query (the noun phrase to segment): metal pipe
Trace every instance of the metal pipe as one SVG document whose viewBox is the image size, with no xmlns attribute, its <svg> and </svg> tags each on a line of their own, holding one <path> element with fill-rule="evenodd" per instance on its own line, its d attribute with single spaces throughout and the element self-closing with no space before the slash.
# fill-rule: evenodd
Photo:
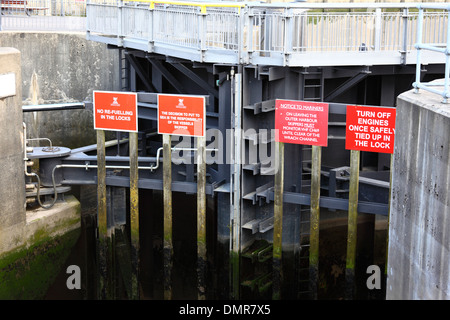
<svg viewBox="0 0 450 320">
<path fill-rule="evenodd" d="M 234 140 L 231 146 L 234 157 L 232 167 L 230 174 L 230 184 L 231 188 L 230 197 L 230 206 L 233 210 L 230 213 L 230 256 L 229 260 L 230 266 L 230 293 L 232 299 L 239 299 L 240 291 L 240 273 L 241 229 L 241 176 L 241 164 L 242 123 L 241 119 L 242 97 L 242 85 L 240 73 L 235 74 L 233 68 L 230 73 L 232 86 L 232 99 L 233 109 L 231 122 L 234 123 L 235 133 Z"/>
<path fill-rule="evenodd" d="M 442 94 L 444 99 L 443 98 L 443 103 L 447 103 L 447 98 L 449 97 L 450 91 L 449 93 L 450 77 L 450 6 L 448 6 L 447 29 L 447 42 L 445 51 L 446 59 L 445 65 L 444 90 Z"/>
<path fill-rule="evenodd" d="M 78 102 L 74 103 L 62 103 L 52 104 L 32 105 L 28 105 L 22 106 L 22 111 L 25 112 L 46 111 L 70 110 L 79 109 L 84 109 L 86 108 L 86 104 L 90 103 L 88 102 Z"/>
<path fill-rule="evenodd" d="M 50 209 L 56 203 L 57 199 L 57 194 L 56 185 L 54 177 L 54 174 L 52 174 L 52 180 L 54 191 L 54 198 L 51 204 L 47 205 L 45 205 L 41 202 L 40 197 L 40 184 L 41 184 L 39 175 L 33 172 L 31 173 L 28 172 L 28 167 L 27 148 L 27 140 L 31 140 L 30 139 L 26 139 L 27 130 L 26 129 L 26 125 L 24 121 L 23 124 L 23 143 L 24 159 L 23 157 L 24 163 L 24 172 L 26 176 L 31 177 L 36 177 L 37 181 L 37 191 L 36 196 L 38 203 L 42 208 L 46 209 Z"/>
<path fill-rule="evenodd" d="M 26 142 L 31 141 L 39 141 L 44 140 L 49 141 L 49 145 L 50 151 L 53 150 L 52 141 L 48 138 L 33 138 L 29 139 L 26 139 Z"/>
<path fill-rule="evenodd" d="M 445 54 L 447 49 L 445 48 L 441 48 L 434 46 L 431 44 L 417 44 L 415 45 L 416 49 L 424 49 L 441 53 Z M 436 43 L 435 45 L 437 45 Z"/>
<path fill-rule="evenodd" d="M 159 147 L 157 151 L 156 161 L 156 165 L 147 167 L 148 166 L 138 166 L 138 170 L 149 170 L 152 172 L 157 169 L 159 168 L 159 166 L 161 155 L 161 151 L 163 151 L 163 147 Z M 65 164 L 63 164 L 55 166 L 55 168 L 83 168 L 87 170 L 90 169 L 94 169 L 98 168 L 98 165 L 93 165 L 86 163 L 85 165 Z M 108 169 L 130 169 L 130 166 L 113 165 L 106 165 L 105 168 Z M 198 149 L 192 148 L 171 148 L 172 151 L 189 151 L 196 150 Z M 217 151 L 220 149 L 205 149 L 207 152 Z"/>
<path fill-rule="evenodd" d="M 423 28 L 423 15 L 424 13 L 422 8 L 419 8 L 418 24 L 417 31 L 417 47 L 416 68 L 416 76 L 415 83 L 413 83 L 413 87 L 415 88 L 415 93 L 419 92 L 420 81 L 421 69 L 421 50 L 420 45 L 422 44 Z"/>
</svg>

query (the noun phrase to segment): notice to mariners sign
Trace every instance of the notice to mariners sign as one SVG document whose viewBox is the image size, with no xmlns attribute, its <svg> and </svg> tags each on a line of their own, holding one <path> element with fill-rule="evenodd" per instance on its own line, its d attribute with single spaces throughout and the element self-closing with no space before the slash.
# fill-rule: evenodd
<svg viewBox="0 0 450 320">
<path fill-rule="evenodd" d="M 205 117 L 205 96 L 183 95 L 158 94 L 158 133 L 163 134 L 204 137 L 206 124 Z"/>
<path fill-rule="evenodd" d="M 307 145 L 323 146 L 327 147 L 328 137 L 328 117 L 329 105 L 325 103 L 303 101 L 281 100 L 276 100 L 275 117 L 275 129 L 277 130 L 276 139 L 277 142 L 291 143 Z"/>
<path fill-rule="evenodd" d="M 93 105 L 94 107 L 94 129 L 103 130 L 134 132 L 138 131 L 137 99 L 137 94 L 129 92 L 94 91 Z"/>
<path fill-rule="evenodd" d="M 396 109 L 387 107 L 371 107 L 367 106 L 347 105 L 346 126 L 346 149 L 364 151 L 384 153 L 393 153 L 394 149 L 395 127 Z"/>
</svg>

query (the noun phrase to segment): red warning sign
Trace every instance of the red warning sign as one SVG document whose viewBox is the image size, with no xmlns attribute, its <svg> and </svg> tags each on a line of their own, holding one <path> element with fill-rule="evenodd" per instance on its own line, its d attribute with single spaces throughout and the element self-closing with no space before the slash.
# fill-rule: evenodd
<svg viewBox="0 0 450 320">
<path fill-rule="evenodd" d="M 395 128 L 396 108 L 380 107 L 375 107 L 348 105 L 347 107 L 346 124 L 346 149 L 364 151 L 384 153 L 393 153 L 394 149 Z"/>
<path fill-rule="evenodd" d="M 205 117 L 205 96 L 182 95 L 158 94 L 158 133 L 162 134 L 166 134 L 186 136 L 205 136 L 205 128 L 206 124 Z"/>
<path fill-rule="evenodd" d="M 119 131 L 134 132 L 138 131 L 137 99 L 137 93 L 121 92 L 99 91 L 94 91 L 93 95 L 94 117 L 94 129 L 105 130 Z"/>
<path fill-rule="evenodd" d="M 282 100 L 276 100 L 275 121 L 275 129 L 277 130 L 276 139 L 277 142 L 293 143 L 297 144 L 321 146 L 327 146 L 328 136 L 328 115 L 329 105 L 326 103 L 322 103 L 302 101 Z"/>
</svg>

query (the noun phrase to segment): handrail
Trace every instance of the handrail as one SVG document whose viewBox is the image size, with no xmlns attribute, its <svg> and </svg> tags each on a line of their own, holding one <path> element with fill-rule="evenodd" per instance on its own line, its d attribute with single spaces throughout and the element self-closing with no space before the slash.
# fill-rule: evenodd
<svg viewBox="0 0 450 320">
<path fill-rule="evenodd" d="M 419 10 L 419 15 L 417 33 L 417 43 L 414 45 L 417 50 L 416 75 L 416 79 L 412 86 L 415 88 L 415 93 L 419 93 L 419 89 L 423 89 L 433 93 L 441 95 L 443 98 L 442 103 L 447 103 L 450 96 L 450 19 L 450 4 L 444 5 L 422 4 L 418 6 Z M 446 43 L 422 43 L 423 35 L 424 9 L 439 9 L 448 11 L 447 32 L 447 36 Z M 427 83 L 420 82 L 421 74 L 422 56 L 421 51 L 426 50 L 437 52 L 445 55 L 445 62 L 444 83 L 439 82 Z M 444 86 L 442 91 L 430 87 L 432 86 Z"/>
<path fill-rule="evenodd" d="M 237 8 L 252 7 L 277 8 L 310 9 L 374 9 L 378 8 L 393 9 L 405 9 L 418 8 L 417 3 L 344 3 L 340 2 L 336 3 L 312 3 L 300 2 L 277 2 L 273 3 L 255 2 L 238 2 L 240 3 L 221 1 L 219 2 L 189 1 L 157 0 L 129 0 L 126 2 L 135 2 L 150 3 L 150 9 L 154 9 L 154 3 L 185 6 L 195 6 L 203 8 L 210 7 L 233 7 Z M 446 9 L 449 5 L 435 5 L 433 9 Z M 431 5 L 422 4 L 421 7 L 425 8 L 433 6 Z"/>
<path fill-rule="evenodd" d="M 202 62 L 212 62 L 302 66 L 319 66 L 331 65 L 337 59 L 342 65 L 379 64 L 412 64 L 415 60 L 414 35 L 418 16 L 417 3 L 312 3 L 282 3 L 182 1 L 178 0 L 119 0 L 106 4 L 96 0 L 86 2 L 89 10 L 87 34 L 89 39 L 121 46 L 130 46 L 137 49 L 171 55 L 186 59 Z M 436 32 L 424 34 L 428 42 L 442 42 L 442 25 L 446 23 L 446 14 L 432 12 L 429 16 L 435 24 Z M 426 55 L 427 63 L 440 63 L 435 56 Z M 185 8 L 198 7 L 198 11 L 187 12 Z M 331 9 L 321 13 L 316 9 Z M 219 12 L 208 8 L 224 9 Z M 351 12 L 341 12 L 347 8 Z M 139 6 L 135 3 L 149 4 Z M 447 6 L 437 6 L 441 9 Z"/>
<path fill-rule="evenodd" d="M 234 8 L 238 8 L 240 13 L 241 8 L 247 5 L 244 3 L 234 3 L 218 2 L 214 3 L 208 2 L 192 2 L 164 0 L 128 0 L 128 2 L 133 2 L 150 3 L 150 9 L 154 9 L 156 4 L 164 4 L 184 6 L 192 6 L 201 8 L 201 13 L 206 14 L 207 10 L 205 9 L 208 7 L 213 7 Z"/>
</svg>

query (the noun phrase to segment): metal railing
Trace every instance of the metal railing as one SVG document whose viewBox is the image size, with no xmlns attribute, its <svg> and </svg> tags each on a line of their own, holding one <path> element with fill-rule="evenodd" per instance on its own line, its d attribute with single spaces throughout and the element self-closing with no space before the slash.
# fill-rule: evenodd
<svg viewBox="0 0 450 320">
<path fill-rule="evenodd" d="M 371 64 L 382 64 L 415 63 L 417 24 L 419 17 L 419 11 L 415 3 L 385 3 L 357 4 L 327 3 L 323 4 L 289 3 L 270 4 L 249 2 L 195 2 L 144 0 L 87 0 L 87 28 L 88 38 L 97 41 L 205 62 L 244 63 L 274 65 L 332 65 L 339 61 L 345 64 L 359 65 L 365 61 Z M 435 10 L 423 13 L 423 41 L 433 43 L 445 41 L 447 34 L 445 27 L 449 21 L 445 10 Z M 424 57 L 430 63 L 436 63 L 443 59 L 432 54 Z"/>
<path fill-rule="evenodd" d="M 450 5 L 420 5 L 419 10 L 419 15 L 417 33 L 417 42 L 415 46 L 417 50 L 416 76 L 416 80 L 413 84 L 416 93 L 418 93 L 420 88 L 440 95 L 443 97 L 442 103 L 447 103 L 450 96 Z M 421 69 L 423 61 L 422 56 L 422 50 L 427 50 L 437 52 L 445 55 L 445 63 L 444 82 L 438 81 L 430 83 L 425 83 L 421 82 Z M 431 40 L 424 35 L 427 23 L 426 18 L 426 9 L 443 9 L 447 11 L 447 26 L 439 30 L 443 37 L 433 37 Z M 442 87 L 442 90 L 435 88 L 437 87 Z"/>
<path fill-rule="evenodd" d="M 1 0 L 0 31 L 16 30 L 25 31 L 77 31 L 86 32 L 86 4 L 85 0 Z"/>
</svg>

